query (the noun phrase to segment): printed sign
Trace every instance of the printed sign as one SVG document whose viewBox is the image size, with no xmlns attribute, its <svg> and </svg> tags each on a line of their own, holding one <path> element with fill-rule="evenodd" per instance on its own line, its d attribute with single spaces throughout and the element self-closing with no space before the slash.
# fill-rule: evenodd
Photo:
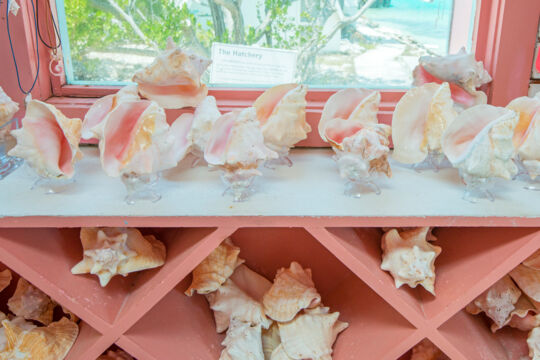
<svg viewBox="0 0 540 360">
<path fill-rule="evenodd" d="M 293 82 L 295 77 L 297 58 L 297 52 L 288 50 L 265 48 L 217 43 L 213 43 L 212 48 L 212 64 L 210 72 L 210 83 L 215 84 L 235 84 L 268 85 Z"/>
</svg>

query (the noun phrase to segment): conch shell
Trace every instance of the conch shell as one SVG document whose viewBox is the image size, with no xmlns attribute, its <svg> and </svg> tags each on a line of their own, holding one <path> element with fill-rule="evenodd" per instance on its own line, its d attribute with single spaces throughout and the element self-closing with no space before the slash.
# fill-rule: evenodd
<svg viewBox="0 0 540 360">
<path fill-rule="evenodd" d="M 135 359 L 125 352 L 121 350 L 114 350 L 116 351 L 109 350 L 105 355 L 102 355 L 96 359 L 99 360 L 133 360 Z"/>
<path fill-rule="evenodd" d="M 166 109 L 178 109 L 186 107 L 197 106 L 207 95 L 208 91 L 207 86 L 201 83 L 201 77 L 211 63 L 211 60 L 206 59 L 188 51 L 180 48 L 175 45 L 171 38 L 168 38 L 167 49 L 155 59 L 153 63 L 141 70 L 137 71 L 133 77 L 132 81 L 138 84 L 139 93 L 146 98 L 155 101 L 162 107 Z"/>
<path fill-rule="evenodd" d="M 496 329 L 504 326 L 512 313 L 516 307 L 515 306 L 521 296 L 521 292 L 508 275 L 506 275 L 478 297 L 466 307 L 466 311 L 474 315 L 478 314 L 483 311 L 488 317 L 494 321 Z"/>
<path fill-rule="evenodd" d="M 493 80 L 485 69 L 481 61 L 476 61 L 474 54 L 467 54 L 464 47 L 456 54 L 445 56 L 424 56 L 419 58 L 419 65 L 413 70 L 414 86 L 420 86 L 426 83 L 438 83 L 449 82 L 453 100 L 458 104 L 465 108 L 480 104 L 484 104 L 488 101 L 486 94 L 475 89 Z"/>
<path fill-rule="evenodd" d="M 206 146 L 208 142 L 211 130 L 214 124 L 221 115 L 216 103 L 216 99 L 212 96 L 207 96 L 197 107 L 193 115 L 193 121 L 189 135 L 192 145 L 192 153 L 199 157 L 203 157 Z"/>
<path fill-rule="evenodd" d="M 310 125 L 306 121 L 306 100 L 307 86 L 294 84 L 284 84 L 270 88 L 257 98 L 253 105 L 256 109 L 257 113 L 257 117 L 261 125 L 265 143 L 269 148 L 281 154 L 285 154 L 298 142 L 306 138 L 311 129 Z"/>
<path fill-rule="evenodd" d="M 415 346 L 414 346 L 412 350 L 412 354 L 410 360 L 437 360 L 448 359 L 439 348 L 436 347 L 432 342 L 427 339 L 424 339 L 419 343 Z"/>
<path fill-rule="evenodd" d="M 226 330 L 229 326 L 230 321 L 234 320 L 238 320 L 251 325 L 259 325 L 266 329 L 270 327 L 272 321 L 265 316 L 264 310 L 262 304 L 252 298 L 239 288 L 234 282 L 229 279 L 215 291 L 206 295 L 211 308 L 214 312 L 214 316 L 216 324 L 216 331 L 220 333 Z"/>
<path fill-rule="evenodd" d="M 338 334 L 347 328 L 348 324 L 338 320 L 339 312 L 329 313 L 329 308 L 319 307 L 312 309 L 307 309 L 291 321 L 286 323 L 278 323 L 280 335 L 284 352 L 293 359 L 310 359 L 331 360 L 332 348 Z"/>
<path fill-rule="evenodd" d="M 81 228 L 80 234 L 84 252 L 83 260 L 73 267 L 70 271 L 74 274 L 83 274 L 88 273 L 97 275 L 99 277 L 101 286 L 105 287 L 113 276 L 118 275 L 127 276 L 129 273 L 158 267 L 164 264 L 166 256 L 166 250 L 164 244 L 151 235 L 143 236 L 137 229 L 131 228 Z"/>
<path fill-rule="evenodd" d="M 265 160 L 278 158 L 278 154 L 268 148 L 264 143 L 264 138 L 258 122 L 255 108 L 251 107 L 241 110 L 233 111 L 221 116 L 213 126 L 204 156 L 208 164 L 215 166 L 221 166 L 230 169 L 256 169 L 259 164 Z"/>
<path fill-rule="evenodd" d="M 44 293 L 35 287 L 23 278 L 19 278 L 15 292 L 12 297 L 8 300 L 7 304 L 10 311 L 18 317 L 22 317 L 27 320 L 35 320 L 45 325 L 48 325 L 52 322 L 54 309 L 57 305 Z"/>
<path fill-rule="evenodd" d="M 193 279 L 191 285 L 185 292 L 186 295 L 191 296 L 196 292 L 199 294 L 208 294 L 217 290 L 233 273 L 237 267 L 244 263 L 244 260 L 239 258 L 240 248 L 234 245 L 231 239 L 227 238 L 202 261 L 192 272 Z"/>
<path fill-rule="evenodd" d="M 277 348 L 281 345 L 281 341 L 279 333 L 279 328 L 277 323 L 273 322 L 271 326 L 267 329 L 262 329 L 262 346 L 265 360 L 270 360 L 274 359 L 272 355 L 276 348 Z"/>
<path fill-rule="evenodd" d="M 82 138 L 86 140 L 94 138 L 99 138 L 100 134 L 93 131 L 93 128 L 100 124 L 113 109 L 119 104 L 124 101 L 132 101 L 139 100 L 137 85 L 128 85 L 119 90 L 116 94 L 105 96 L 95 101 L 93 105 L 89 109 L 86 114 L 82 124 L 82 131 L 81 129 Z"/>
<path fill-rule="evenodd" d="M 457 114 L 453 107 L 450 90 L 448 83 L 438 84 L 430 83 L 408 90 L 395 107 L 392 120 L 392 135 L 394 146 L 393 158 L 404 164 L 411 164 L 420 163 L 425 160 L 429 152 L 436 153 L 441 153 L 441 139 L 445 130 L 454 120 Z"/>
<path fill-rule="evenodd" d="M 540 327 L 536 327 L 529 332 L 527 340 L 527 344 L 529 349 L 529 357 L 533 360 L 540 360 Z"/>
<path fill-rule="evenodd" d="M 521 263 L 525 266 L 536 270 L 540 270 L 540 249 L 533 254 L 524 261 Z"/>
<path fill-rule="evenodd" d="M 536 269 L 520 264 L 509 273 L 510 276 L 515 282 L 519 287 L 528 297 L 536 302 L 540 302 L 540 270 Z"/>
<path fill-rule="evenodd" d="M 540 317 L 536 308 L 526 296 L 522 295 L 514 305 L 515 308 L 511 312 L 509 316 L 500 328 L 496 323 L 492 323 L 491 327 L 491 331 L 495 332 L 505 326 L 509 326 L 517 329 L 521 331 L 529 331 L 536 327 L 540 326 Z"/>
<path fill-rule="evenodd" d="M 451 163 L 466 174 L 482 178 L 499 177 L 510 180 L 517 172 L 517 168 L 512 159 L 514 155 L 514 149 L 512 139 L 519 117 L 517 113 L 511 110 L 490 105 L 479 105 L 465 110 L 449 125 L 443 136 L 442 145 L 445 154 Z"/>
<path fill-rule="evenodd" d="M 302 310 L 317 307 L 321 301 L 321 297 L 315 288 L 312 278 L 311 269 L 303 269 L 301 265 L 296 262 L 292 262 L 289 268 L 281 268 L 277 272 L 272 286 L 263 297 L 263 303 L 265 312 L 271 319 L 281 322 L 286 322 L 290 321 Z"/>
<path fill-rule="evenodd" d="M 516 112 L 519 114 L 519 120 L 514 132 L 513 142 L 518 155 L 524 166 L 527 170 L 530 177 L 533 179 L 540 175 L 540 93 L 533 98 L 527 97 L 522 97 L 515 99 L 508 104 L 507 108 Z"/>
<path fill-rule="evenodd" d="M 441 252 L 441 247 L 430 244 L 427 240 L 427 235 L 430 230 L 428 226 L 400 232 L 395 229 L 390 230 L 383 235 L 381 245 L 383 251 L 382 258 L 381 269 L 389 271 L 393 277 L 397 288 L 405 284 L 413 288 L 420 284 L 428 291 L 434 295 L 435 269 L 434 263 L 436 258 Z"/>
<path fill-rule="evenodd" d="M 0 86 L 0 127 L 2 126 L 11 120 L 15 114 L 19 109 L 19 105 L 10 98 L 4 91 Z"/>
<path fill-rule="evenodd" d="M 7 288 L 11 282 L 12 278 L 12 274 L 10 270 L 8 269 L 6 269 L 0 272 L 0 292 Z"/>
<path fill-rule="evenodd" d="M 257 301 L 262 302 L 264 295 L 272 286 L 272 282 L 271 282 L 263 276 L 252 270 L 244 264 L 240 264 L 234 271 L 234 272 L 230 278 L 240 289 L 252 298 Z"/>
<path fill-rule="evenodd" d="M 264 360 L 264 355 L 262 349 L 261 325 L 254 325 L 234 319 L 232 321 L 226 337 L 222 343 L 225 348 L 222 352 L 219 360 Z"/>
<path fill-rule="evenodd" d="M 25 159 L 38 175 L 47 178 L 71 178 L 74 174 L 74 163 L 82 157 L 79 147 L 82 123 L 80 119 L 69 119 L 52 105 L 36 100 L 32 100 L 27 104 L 26 114 L 22 121 L 22 128 L 14 130 L 10 133 L 17 139 L 17 145 L 8 154 Z"/>
<path fill-rule="evenodd" d="M 146 100 L 138 100 L 136 101 L 123 101 L 114 108 L 99 125 L 92 128 L 96 133 L 101 134 L 99 143 L 101 164 L 106 173 L 114 178 L 126 173 L 149 174 L 174 167 L 186 154 L 190 145 L 188 134 L 191 127 L 192 117 L 180 117 L 169 127 L 163 109 L 154 102 Z"/>
<path fill-rule="evenodd" d="M 78 335 L 79 330 L 78 325 L 66 318 L 62 318 L 60 321 L 52 323 L 45 327 L 34 327 L 30 329 L 25 329 L 8 320 L 3 320 L 2 324 L 5 330 L 5 334 L 7 341 L 5 349 L 0 355 L 0 359 L 5 360 L 11 360 L 15 359 L 26 360 L 63 360 L 73 345 Z"/>
</svg>

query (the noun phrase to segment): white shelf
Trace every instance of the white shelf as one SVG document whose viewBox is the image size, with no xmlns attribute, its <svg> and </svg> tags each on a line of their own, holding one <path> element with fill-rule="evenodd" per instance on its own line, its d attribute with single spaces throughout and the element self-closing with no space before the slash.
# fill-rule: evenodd
<svg viewBox="0 0 540 360">
<path fill-rule="evenodd" d="M 468 219 L 458 225 L 507 225 L 534 226 L 540 224 L 540 193 L 523 189 L 523 184 L 519 182 L 503 182 L 496 194 L 496 202 L 485 201 L 475 204 L 468 203 L 461 198 L 464 188 L 455 169 L 446 169 L 436 173 L 429 171 L 421 173 L 393 164 L 393 177 L 384 182 L 382 195 L 369 194 L 359 199 L 349 198 L 343 194 L 344 182 L 340 177 L 330 149 L 300 149 L 292 151 L 291 158 L 294 164 L 292 168 L 282 167 L 276 170 L 262 169 L 264 175 L 256 180 L 256 193 L 245 203 L 234 203 L 230 196 L 222 196 L 224 186 L 219 179 L 219 172 L 210 172 L 207 167 L 189 168 L 189 158 L 178 167 L 165 173 L 161 183 L 162 200 L 156 203 L 143 202 L 133 205 L 126 205 L 123 200 L 125 191 L 119 179 L 107 177 L 100 168 L 97 148 L 87 147 L 83 150 L 85 158 L 77 164 L 76 182 L 72 191 L 48 196 L 37 190 L 30 190 L 33 180 L 22 167 L 0 182 L 0 226 L 11 226 L 25 219 L 60 217 L 66 220 L 55 226 L 76 226 L 76 219 L 91 218 L 103 224 L 130 218 L 163 217 L 178 217 L 187 220 L 199 217 L 304 217 L 309 217 L 316 221 L 322 218 L 348 218 L 350 223 L 380 226 L 382 218 L 389 222 L 407 223 L 408 219 L 414 219 L 415 224 L 423 221 L 435 225 L 454 225 L 457 219 Z M 47 222 L 27 222 L 28 226 L 48 226 Z"/>
</svg>

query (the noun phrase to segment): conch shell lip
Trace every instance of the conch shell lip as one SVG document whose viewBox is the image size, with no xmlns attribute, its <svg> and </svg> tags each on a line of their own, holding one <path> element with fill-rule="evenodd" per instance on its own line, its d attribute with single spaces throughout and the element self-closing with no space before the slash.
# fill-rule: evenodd
<svg viewBox="0 0 540 360">
<path fill-rule="evenodd" d="M 295 90 L 296 88 L 306 86 L 304 85 L 299 85 L 295 83 L 291 83 L 287 84 L 282 84 L 271 88 L 267 90 L 256 99 L 252 106 L 257 109 L 257 117 L 263 126 L 266 122 L 274 112 L 276 108 L 285 96 L 291 91 Z M 261 106 L 264 104 L 265 106 Z"/>
</svg>

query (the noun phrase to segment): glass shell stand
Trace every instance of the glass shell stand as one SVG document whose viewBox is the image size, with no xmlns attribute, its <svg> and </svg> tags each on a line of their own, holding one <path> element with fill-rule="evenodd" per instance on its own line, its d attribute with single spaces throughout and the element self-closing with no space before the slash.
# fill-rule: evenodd
<svg viewBox="0 0 540 360">
<path fill-rule="evenodd" d="M 242 202 L 246 200 L 255 192 L 253 188 L 253 182 L 256 177 L 263 175 L 255 168 L 248 169 L 236 168 L 234 170 L 224 169 L 221 175 L 221 179 L 226 186 L 223 196 L 231 193 L 234 202 Z"/>
<path fill-rule="evenodd" d="M 158 173 L 147 174 L 141 175 L 142 174 L 128 173 L 122 174 L 121 179 L 122 182 L 126 188 L 127 194 L 124 200 L 128 205 L 132 205 L 140 201 L 145 201 L 156 202 L 160 200 L 162 196 L 156 189 L 162 174 Z"/>
<path fill-rule="evenodd" d="M 369 161 L 366 160 L 359 154 L 350 153 L 336 150 L 336 154 L 334 158 L 338 165 L 340 174 L 342 178 L 346 179 L 345 189 L 344 194 L 350 197 L 359 198 L 368 193 L 374 193 L 377 195 L 381 194 L 381 190 L 376 182 L 377 174 L 370 171 L 370 166 Z"/>
<path fill-rule="evenodd" d="M 73 189 L 74 185 L 76 182 L 75 177 L 69 178 L 62 178 L 46 177 L 42 175 L 37 173 L 29 164 L 30 163 L 25 163 L 22 169 L 26 173 L 29 178 L 33 179 L 32 186 L 31 184 L 30 190 L 40 192 L 47 195 L 50 195 L 68 192 Z"/>
<path fill-rule="evenodd" d="M 271 146 L 270 144 L 269 148 L 273 150 L 277 153 L 279 157 L 276 159 L 267 160 L 264 164 L 265 167 L 270 169 L 274 169 L 280 166 L 283 166 L 292 167 L 293 164 L 289 157 L 289 153 L 290 149 L 289 147 L 279 147 Z"/>
<path fill-rule="evenodd" d="M 489 189 L 493 186 L 492 179 L 474 176 L 459 170 L 460 175 L 462 179 L 466 186 L 465 192 L 462 197 L 464 200 L 472 203 L 476 203 L 484 199 L 494 202 L 495 198 Z"/>
<path fill-rule="evenodd" d="M 527 166 L 524 163 L 520 158 L 516 161 L 519 170 L 518 174 L 515 179 L 525 181 L 523 188 L 527 190 L 540 191 L 540 171 L 537 167 Z"/>
<path fill-rule="evenodd" d="M 10 135 L 10 131 L 13 127 L 18 128 L 18 120 L 14 118 L 10 121 L 0 126 L 0 180 L 6 177 L 24 163 L 23 159 L 18 158 L 6 155 L 16 144 L 16 141 L 14 137 Z"/>
<path fill-rule="evenodd" d="M 424 161 L 412 165 L 412 169 L 419 173 L 426 170 L 433 170 L 435 173 L 444 168 L 451 167 L 451 165 L 444 154 L 442 152 L 438 152 L 430 151 Z"/>
</svg>

